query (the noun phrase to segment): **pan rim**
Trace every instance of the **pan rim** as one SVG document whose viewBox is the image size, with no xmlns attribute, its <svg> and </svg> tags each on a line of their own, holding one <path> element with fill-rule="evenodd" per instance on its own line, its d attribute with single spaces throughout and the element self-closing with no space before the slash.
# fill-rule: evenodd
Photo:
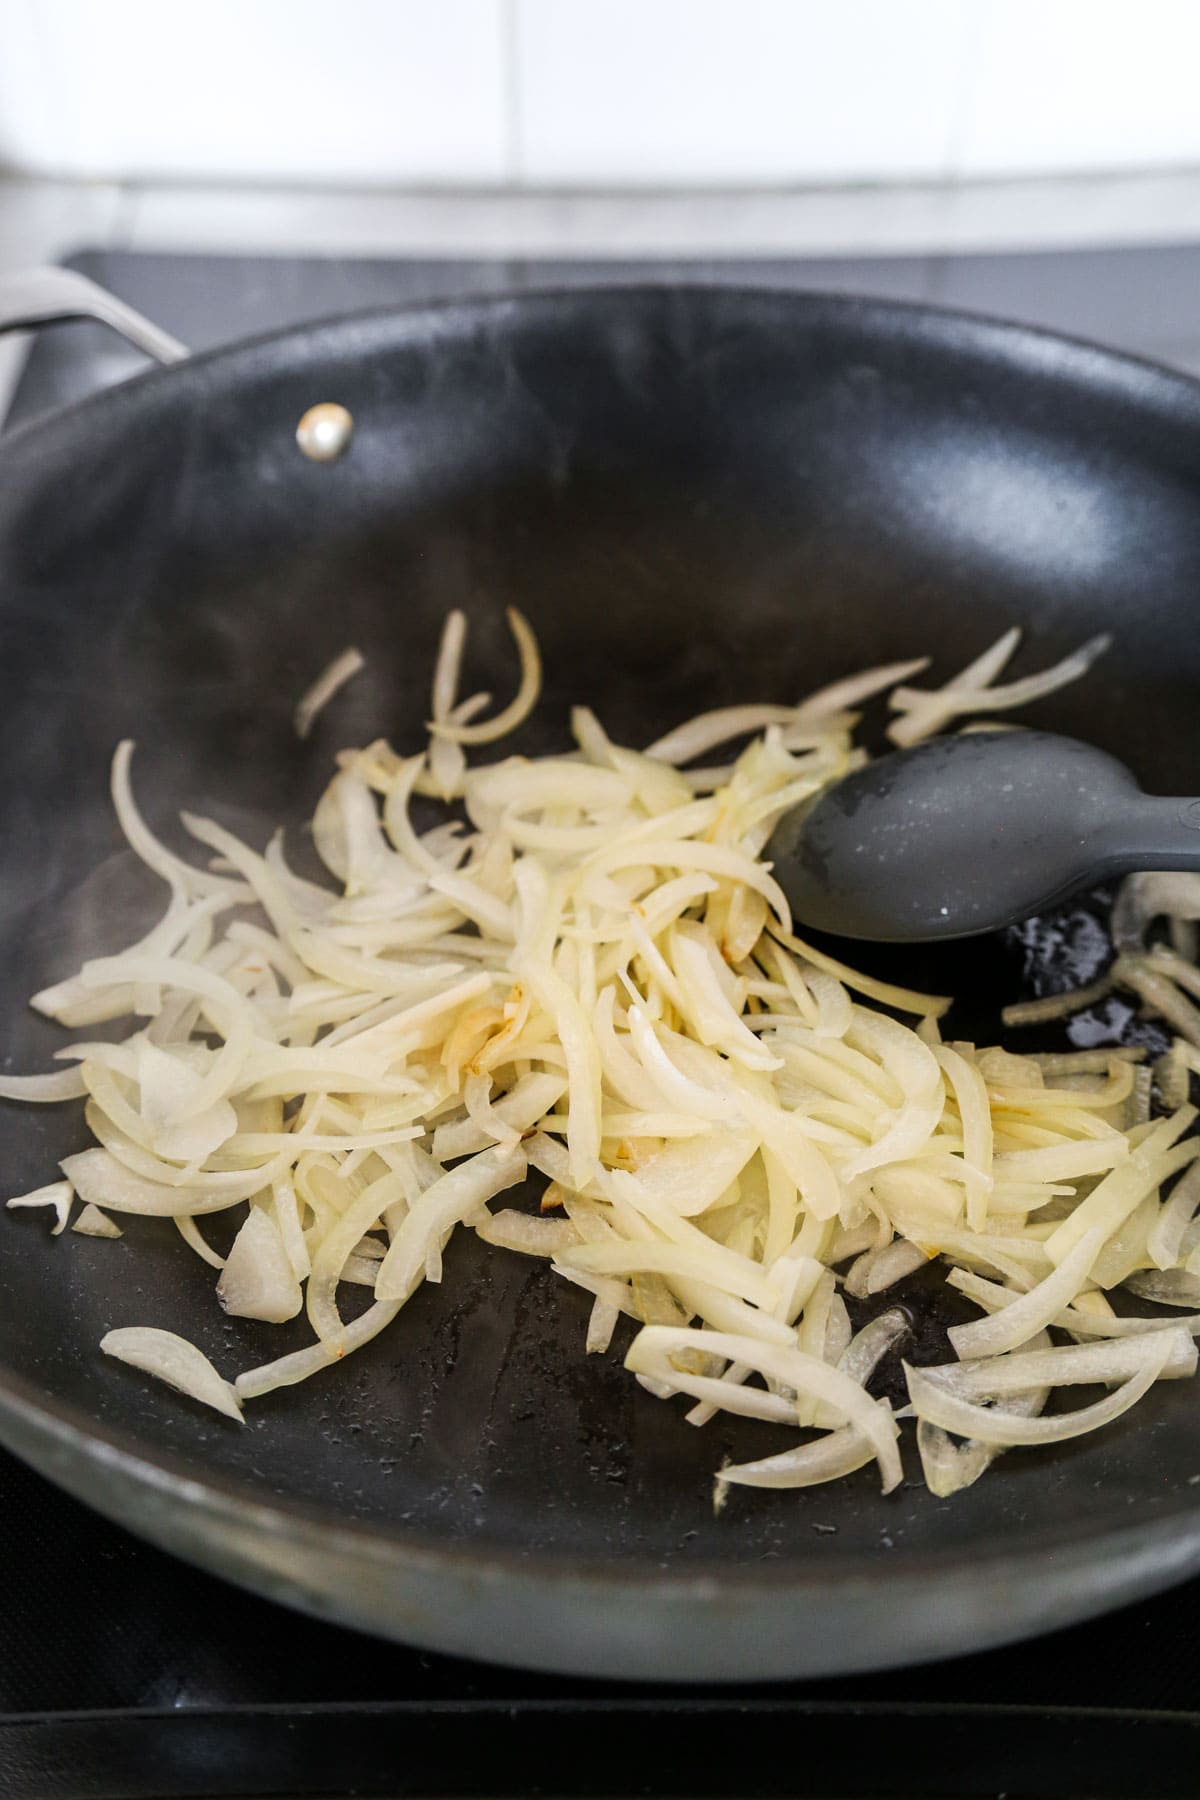
<svg viewBox="0 0 1200 1800">
<path fill-rule="evenodd" d="M 397 326 L 397 349 L 427 321 L 451 321 L 468 332 L 514 309 L 526 314 L 568 303 L 583 305 L 682 302 L 690 304 L 727 300 L 776 305 L 816 315 L 824 312 L 863 319 L 872 314 L 908 324 L 916 337 L 924 323 L 958 327 L 964 336 L 951 347 L 956 351 L 1035 347 L 1048 356 L 1064 352 L 1088 360 L 1116 379 L 1128 372 L 1153 377 L 1163 395 L 1189 400 L 1200 413 L 1200 377 L 1153 357 L 1109 346 L 1098 340 L 990 313 L 930 302 L 869 295 L 839 289 L 787 288 L 739 281 L 680 281 L 667 280 L 548 285 L 477 295 L 378 305 L 331 314 L 205 348 L 170 364 L 153 364 L 96 392 L 5 429 L 0 418 L 0 466 L 12 446 L 23 448 L 34 439 L 93 411 L 116 410 L 124 403 L 186 381 L 190 373 L 254 358 L 269 346 L 285 347 L 311 339 L 335 340 L 340 333 L 369 326 Z M 1138 407 L 1146 410 L 1149 400 L 1143 389 L 1137 396 Z"/>
<path fill-rule="evenodd" d="M 516 313 L 531 323 L 562 307 L 745 303 L 794 313 L 801 321 L 868 325 L 875 319 L 902 325 L 916 342 L 934 327 L 955 330 L 947 348 L 953 356 L 983 355 L 1021 362 L 1037 377 L 1049 379 L 1087 364 L 1091 377 L 1144 413 L 1178 415 L 1182 404 L 1200 421 L 1200 379 L 1149 358 L 1115 350 L 1084 337 L 952 307 L 816 289 L 789 289 L 737 281 L 681 282 L 670 280 L 543 287 L 407 305 L 385 305 L 331 315 L 213 347 L 170 367 L 152 368 L 61 409 L 37 416 L 0 437 L 0 459 L 26 453 L 95 412 L 119 418 L 122 412 L 212 369 L 252 365 L 264 349 L 338 348 L 338 341 L 363 330 L 391 328 L 391 341 L 399 351 L 433 325 L 464 337 Z M 43 1444 L 60 1448 L 84 1466 L 113 1465 L 196 1511 L 255 1519 L 257 1530 L 300 1529 L 328 1541 L 331 1533 L 364 1556 L 529 1579 L 530 1564 L 523 1552 L 484 1537 L 449 1541 L 385 1517 L 330 1519 L 323 1509 L 297 1496 L 252 1497 L 247 1484 L 91 1417 L 0 1362 L 0 1419 L 24 1422 Z M 655 1587 L 679 1595 L 735 1591 L 750 1596 L 785 1586 L 816 1591 L 866 1581 L 898 1586 L 960 1573 L 968 1557 L 960 1543 L 879 1559 L 878 1552 L 835 1552 L 829 1563 L 782 1555 L 760 1573 L 754 1565 L 702 1557 L 656 1571 Z M 1021 1543 L 972 1544 L 968 1560 L 994 1577 L 1072 1549 L 1092 1560 L 1115 1557 L 1200 1523 L 1199 1489 L 1194 1497 L 1176 1492 L 1147 1523 L 1116 1524 L 1116 1514 L 1085 1529 L 1067 1524 L 1044 1527 Z M 562 1550 L 540 1552 L 536 1572 L 540 1581 L 647 1584 L 646 1559 L 622 1555 L 600 1558 Z"/>
<path fill-rule="evenodd" d="M 365 1562 L 489 1576 L 524 1584 L 534 1567 L 539 1584 L 620 1587 L 644 1594 L 649 1580 L 657 1596 L 706 1599 L 716 1590 L 750 1599 L 786 1588 L 817 1593 L 833 1588 L 923 1586 L 932 1580 L 985 1572 L 993 1584 L 1011 1569 L 1027 1581 L 1031 1561 L 1051 1565 L 1060 1553 L 1073 1551 L 1092 1562 L 1105 1555 L 1116 1562 L 1159 1542 L 1173 1543 L 1193 1566 L 1200 1566 L 1200 1498 L 1178 1505 L 1166 1503 L 1153 1520 L 1081 1530 L 1066 1521 L 1020 1541 L 944 1545 L 918 1551 L 853 1551 L 841 1557 L 834 1545 L 830 1559 L 792 1558 L 783 1550 L 766 1565 L 700 1555 L 672 1567 L 659 1562 L 651 1577 L 647 1558 L 620 1554 L 603 1557 L 554 1548 L 540 1550 L 532 1566 L 527 1552 L 479 1535 L 449 1540 L 382 1515 L 330 1518 L 326 1510 L 295 1494 L 257 1497 L 249 1484 L 218 1470 L 202 1470 L 174 1448 L 147 1449 L 134 1433 L 94 1420 L 80 1408 L 46 1395 L 31 1381 L 0 1366 L 0 1422 L 25 1422 L 44 1444 L 64 1450 L 78 1465 L 110 1470 L 205 1517 L 252 1525 L 256 1537 L 284 1531 L 327 1548 L 333 1540 Z"/>
</svg>

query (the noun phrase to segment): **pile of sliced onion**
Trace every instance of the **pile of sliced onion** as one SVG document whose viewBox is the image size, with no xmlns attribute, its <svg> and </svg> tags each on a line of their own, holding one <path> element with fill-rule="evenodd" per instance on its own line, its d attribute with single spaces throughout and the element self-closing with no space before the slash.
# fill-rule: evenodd
<svg viewBox="0 0 1200 1800">
<path fill-rule="evenodd" d="M 458 697 L 467 621 L 451 614 L 437 660 L 427 749 L 403 756 L 382 740 L 341 754 L 311 826 L 329 881 L 315 884 L 290 867 L 281 836 L 250 846 L 207 817 L 183 818 L 206 858 L 183 859 L 152 834 L 133 797 L 128 744 L 113 759 L 112 797 L 129 845 L 169 891 L 161 920 L 137 942 L 34 996 L 33 1005 L 74 1032 L 58 1072 L 0 1079 L 0 1096 L 47 1102 L 83 1097 L 94 1146 L 63 1161 L 59 1180 L 8 1205 L 47 1208 L 82 1235 L 119 1237 L 121 1213 L 159 1217 L 211 1268 L 225 1312 L 274 1325 L 306 1310 L 312 1345 L 227 1377 L 165 1326 L 116 1321 L 100 1347 L 236 1420 L 245 1402 L 329 1370 L 389 1326 L 422 1282 L 442 1280 L 452 1237 L 466 1229 L 502 1251 L 541 1257 L 590 1300 L 586 1351 L 606 1352 L 623 1316 L 636 1324 L 625 1365 L 649 1395 L 687 1398 L 697 1427 L 726 1412 L 778 1424 L 780 1453 L 718 1472 L 718 1497 L 734 1486 L 805 1487 L 876 1463 L 885 1492 L 902 1479 L 898 1416 L 870 1390 L 882 1363 L 908 1348 L 909 1318 L 890 1298 L 912 1273 L 936 1257 L 982 1316 L 951 1334 L 958 1361 L 908 1371 L 921 1463 L 936 1494 L 967 1486 L 1006 1448 L 1057 1441 L 1112 1422 L 1158 1381 L 1192 1373 L 1199 1317 L 1118 1317 L 1105 1294 L 1118 1285 L 1171 1305 L 1200 1305 L 1200 1186 L 1186 1076 L 1200 1065 L 1200 974 L 1179 950 L 1145 948 L 1150 917 L 1200 918 L 1199 878 L 1145 877 L 1127 892 L 1120 980 L 1178 1029 L 1171 1116 L 1150 1118 L 1147 1074 L 1123 1051 L 1036 1058 L 941 1039 L 945 1001 L 863 977 L 799 939 L 763 852 L 776 820 L 860 764 L 854 707 L 891 688 L 899 742 L 1036 697 L 1085 671 L 1099 644 L 1026 681 L 992 686 L 1017 642 L 1011 632 L 940 690 L 905 688 L 923 662 L 866 670 L 796 704 L 736 706 L 687 721 L 641 753 L 613 742 L 586 707 L 574 713 L 572 749 L 469 766 L 467 752 L 518 727 L 537 703 L 538 646 L 521 615 L 509 614 L 521 666 L 514 699 L 493 712 L 488 694 Z M 337 659 L 300 704 L 301 732 L 362 663 L 356 650 Z M 1084 1383 L 1110 1389 L 1099 1401 L 1043 1417 L 1051 1391 Z M 206 1239 L 205 1218 L 224 1211 L 239 1222 L 227 1257 Z M 415 794 L 447 803 L 445 821 L 422 830 L 409 812 Z M 123 1018 L 130 1030 L 117 1042 L 91 1028 Z"/>
</svg>

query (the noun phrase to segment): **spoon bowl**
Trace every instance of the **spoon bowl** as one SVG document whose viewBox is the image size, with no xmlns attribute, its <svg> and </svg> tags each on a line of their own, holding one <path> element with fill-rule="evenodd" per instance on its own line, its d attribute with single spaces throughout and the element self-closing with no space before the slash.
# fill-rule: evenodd
<svg viewBox="0 0 1200 1800">
<path fill-rule="evenodd" d="M 1129 770 L 1112 756 L 1078 740 L 1046 732 L 1000 729 L 940 739 L 882 757 L 847 776 L 810 806 L 783 817 L 767 850 L 796 919 L 807 926 L 847 937 L 882 942 L 920 942 L 985 934 L 1044 910 L 1084 887 L 1137 869 L 1200 869 L 1200 800 L 1145 796 Z"/>
</svg>

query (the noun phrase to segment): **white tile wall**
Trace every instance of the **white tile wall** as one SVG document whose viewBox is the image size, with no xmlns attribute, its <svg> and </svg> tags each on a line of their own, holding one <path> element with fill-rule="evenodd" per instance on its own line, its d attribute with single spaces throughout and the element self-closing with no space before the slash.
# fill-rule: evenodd
<svg viewBox="0 0 1200 1800">
<path fill-rule="evenodd" d="M 886 173 L 895 178 L 943 176 L 950 151 L 964 20 L 958 0 L 856 0 L 830 5 L 774 0 L 516 0 L 519 141 L 522 172 L 531 183 L 643 183 L 708 185 L 847 180 Z"/>
<path fill-rule="evenodd" d="M 1200 164 L 1200 0 L 334 0 L 0 0 L 0 166 L 41 176 L 377 186 L 730 187 L 1017 176 L 1047 172 L 1158 169 Z"/>
<path fill-rule="evenodd" d="M 1049 169 L 1063 172 L 1177 165 L 1200 162 L 1200 4 L 1187 0 L 972 0 L 961 135 L 955 158 L 956 172 L 968 177 L 1031 173 Z"/>
<path fill-rule="evenodd" d="M 506 174 L 508 133 L 503 45 L 506 16 L 499 0 L 204 0 L 0 0 L 0 160 L 18 169 L 55 175 L 396 182 L 499 183 Z"/>
</svg>

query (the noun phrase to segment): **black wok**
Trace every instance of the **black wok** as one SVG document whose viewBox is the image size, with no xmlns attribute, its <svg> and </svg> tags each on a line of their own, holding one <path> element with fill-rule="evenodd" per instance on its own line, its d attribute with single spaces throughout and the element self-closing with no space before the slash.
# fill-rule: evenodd
<svg viewBox="0 0 1200 1800">
<path fill-rule="evenodd" d="M 695 710 L 738 699 L 784 699 L 860 665 L 931 650 L 943 676 L 1016 621 L 1042 664 L 1106 627 L 1118 646 L 1087 682 L 1029 711 L 1032 722 L 1097 741 L 1158 791 L 1199 792 L 1200 387 L 1159 369 L 1030 331 L 924 310 L 828 298 L 713 289 L 577 292 L 341 319 L 179 363 L 16 432 L 0 446 L 0 1013 L 8 1067 L 43 1068 L 62 1037 L 23 1009 L 30 989 L 123 942 L 161 907 L 162 892 L 122 849 L 106 796 L 107 760 L 120 736 L 136 737 L 135 782 L 154 824 L 169 832 L 179 807 L 210 810 L 250 835 L 309 816 L 335 748 L 379 734 L 416 742 L 440 623 L 454 603 L 472 615 L 474 673 L 498 689 L 510 664 L 502 608 L 518 602 L 540 635 L 549 682 L 543 708 L 516 748 L 562 744 L 569 703 L 586 698 L 614 735 L 639 743 Z M 80 1497 L 178 1553 L 291 1603 L 437 1649 L 577 1673 L 702 1679 L 817 1674 L 947 1654 L 1065 1623 L 1200 1568 L 1200 1389 L 1171 1383 L 1108 1432 L 1043 1453 L 1013 1453 L 973 1490 L 941 1503 L 915 1482 L 883 1501 L 871 1472 L 800 1495 L 741 1492 L 713 1519 L 710 1474 L 722 1457 L 775 1443 L 753 1424 L 695 1430 L 582 1345 L 586 1301 L 538 1267 L 458 1235 L 441 1288 L 423 1287 L 390 1332 L 336 1371 L 255 1405 L 241 1431 L 98 1355 L 107 1327 L 144 1322 L 183 1330 L 230 1372 L 308 1335 L 223 1317 L 208 1272 L 164 1224 L 133 1220 L 121 1244 L 59 1237 L 29 1214 L 0 1221 L 0 1440 Z M 38 1185 L 85 1137 L 76 1107 L 0 1109 L 6 1192 Z M 908 975 L 952 980 L 965 999 L 954 1028 L 992 1035 L 1020 974 L 1004 945 L 984 939 Z M 290 715 L 300 689 L 349 641 L 370 663 L 302 746 Z M 296 421 L 326 399 L 349 407 L 356 432 L 341 460 L 317 465 L 296 450 Z"/>
</svg>

